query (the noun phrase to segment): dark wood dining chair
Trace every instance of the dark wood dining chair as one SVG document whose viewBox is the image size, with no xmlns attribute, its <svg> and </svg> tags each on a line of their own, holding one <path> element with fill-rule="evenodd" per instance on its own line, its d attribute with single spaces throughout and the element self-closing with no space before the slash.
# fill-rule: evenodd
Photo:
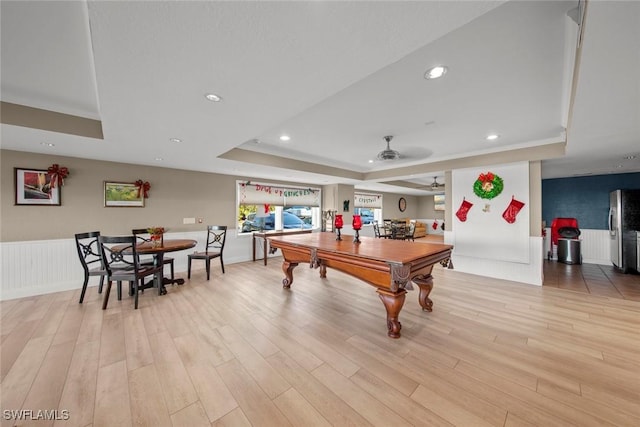
<svg viewBox="0 0 640 427">
<path fill-rule="evenodd" d="M 385 238 L 385 239 L 390 237 L 383 228 L 382 232 L 381 232 L 379 224 L 375 220 L 373 223 L 374 234 L 376 238 Z"/>
<path fill-rule="evenodd" d="M 147 242 L 151 242 L 150 235 L 147 228 L 142 229 L 133 229 L 132 233 L 136 238 L 138 244 Z M 170 257 L 164 256 L 163 259 L 163 265 L 170 265 L 170 276 L 172 281 L 174 281 L 174 259 Z M 155 263 L 155 258 L 146 260 L 142 259 L 141 262 L 143 265 L 147 265 Z"/>
<path fill-rule="evenodd" d="M 392 220 L 390 219 L 383 219 L 383 223 L 382 227 L 381 234 L 387 236 L 386 238 L 392 239 L 394 234 L 394 225 Z"/>
<path fill-rule="evenodd" d="M 104 236 L 99 236 L 98 239 L 100 244 L 103 262 L 107 272 L 107 286 L 105 292 L 102 309 L 106 309 L 108 304 L 112 282 L 114 281 L 118 282 L 118 299 L 121 300 L 121 283 L 125 281 L 129 282 L 133 289 L 133 294 L 135 299 L 134 306 L 136 310 L 138 307 L 138 292 L 141 288 L 138 284 L 146 277 L 153 275 L 155 286 L 160 287 L 162 278 L 161 275 L 162 269 L 162 265 L 144 265 L 140 263 L 136 248 L 136 236 L 118 236 L 114 237 Z"/>
<path fill-rule="evenodd" d="M 414 221 L 411 221 L 408 228 L 406 230 L 403 240 L 408 240 L 415 241 L 415 236 L 414 238 L 416 225 Z"/>
<path fill-rule="evenodd" d="M 201 252 L 195 252 L 188 255 L 188 277 L 190 280 L 191 272 L 191 266 L 192 260 L 205 260 L 206 272 L 208 281 L 210 278 L 210 264 L 212 259 L 219 258 L 223 275 L 224 273 L 223 252 L 226 238 L 227 226 L 221 226 L 211 225 L 207 227 L 207 241 L 205 251 Z"/>
<path fill-rule="evenodd" d="M 393 226 L 393 239 L 400 240 L 404 240 L 407 232 L 406 222 L 396 222 Z"/>
<path fill-rule="evenodd" d="M 79 233 L 75 235 L 76 246 L 79 258 L 84 271 L 84 280 L 80 297 L 79 303 L 83 303 L 90 276 L 100 276 L 100 281 L 98 289 L 98 293 L 102 293 L 104 279 L 107 273 L 102 264 L 102 260 L 98 238 L 100 234 L 99 230 L 93 232 Z"/>
</svg>

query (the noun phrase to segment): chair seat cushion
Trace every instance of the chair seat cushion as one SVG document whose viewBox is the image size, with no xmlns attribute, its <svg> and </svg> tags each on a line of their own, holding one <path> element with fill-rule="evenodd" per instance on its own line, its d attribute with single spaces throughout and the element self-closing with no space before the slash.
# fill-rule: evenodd
<svg viewBox="0 0 640 427">
<path fill-rule="evenodd" d="M 107 271 L 102 269 L 92 269 L 88 271 L 88 273 L 90 276 L 99 275 L 107 275 Z"/>
<path fill-rule="evenodd" d="M 117 281 L 122 281 L 135 280 L 135 270 L 133 266 L 120 266 L 117 268 L 112 268 L 110 276 L 112 280 Z M 140 266 L 138 270 L 138 278 L 139 278 L 153 274 L 162 270 L 162 266 Z"/>
<path fill-rule="evenodd" d="M 208 252 L 195 252 L 191 254 L 188 255 L 189 258 L 203 259 L 210 258 L 214 258 L 220 256 L 220 252 L 214 252 L 210 251 Z"/>
</svg>

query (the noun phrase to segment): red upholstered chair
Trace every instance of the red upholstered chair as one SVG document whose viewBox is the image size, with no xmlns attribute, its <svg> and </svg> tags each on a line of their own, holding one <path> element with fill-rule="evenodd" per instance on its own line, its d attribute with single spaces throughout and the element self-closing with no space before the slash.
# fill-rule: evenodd
<svg viewBox="0 0 640 427">
<path fill-rule="evenodd" d="M 227 226 L 219 226 L 211 225 L 207 227 L 208 234 L 207 235 L 207 242 L 205 251 L 201 252 L 195 252 L 188 255 L 188 277 L 190 280 L 191 272 L 191 266 L 192 260 L 204 260 L 205 262 L 207 277 L 208 281 L 210 278 L 210 264 L 212 259 L 219 258 L 223 275 L 224 273 L 223 252 L 226 238 Z"/>
</svg>

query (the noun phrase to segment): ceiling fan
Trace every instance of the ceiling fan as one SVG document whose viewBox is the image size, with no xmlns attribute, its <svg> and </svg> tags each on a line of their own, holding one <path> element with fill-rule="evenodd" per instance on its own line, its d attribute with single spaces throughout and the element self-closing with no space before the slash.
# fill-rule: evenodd
<svg viewBox="0 0 640 427">
<path fill-rule="evenodd" d="M 445 184 L 443 183 L 439 183 L 437 182 L 437 178 L 435 175 L 433 178 L 433 182 L 432 184 L 431 182 L 430 189 L 434 191 L 440 190 L 445 188 Z"/>
<path fill-rule="evenodd" d="M 390 142 L 393 138 L 393 136 L 389 135 L 390 136 L 385 136 L 384 139 L 385 140 L 387 144 L 387 149 L 383 150 L 377 154 L 377 159 L 380 160 L 396 160 L 401 158 L 399 157 L 401 157 L 399 152 L 390 148 Z"/>
</svg>

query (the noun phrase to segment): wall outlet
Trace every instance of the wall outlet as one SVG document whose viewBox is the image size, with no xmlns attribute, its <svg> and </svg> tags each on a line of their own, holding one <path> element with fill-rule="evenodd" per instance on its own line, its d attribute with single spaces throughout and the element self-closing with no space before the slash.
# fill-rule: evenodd
<svg viewBox="0 0 640 427">
<path fill-rule="evenodd" d="M 195 224 L 195 218 L 183 218 L 183 224 Z"/>
</svg>

